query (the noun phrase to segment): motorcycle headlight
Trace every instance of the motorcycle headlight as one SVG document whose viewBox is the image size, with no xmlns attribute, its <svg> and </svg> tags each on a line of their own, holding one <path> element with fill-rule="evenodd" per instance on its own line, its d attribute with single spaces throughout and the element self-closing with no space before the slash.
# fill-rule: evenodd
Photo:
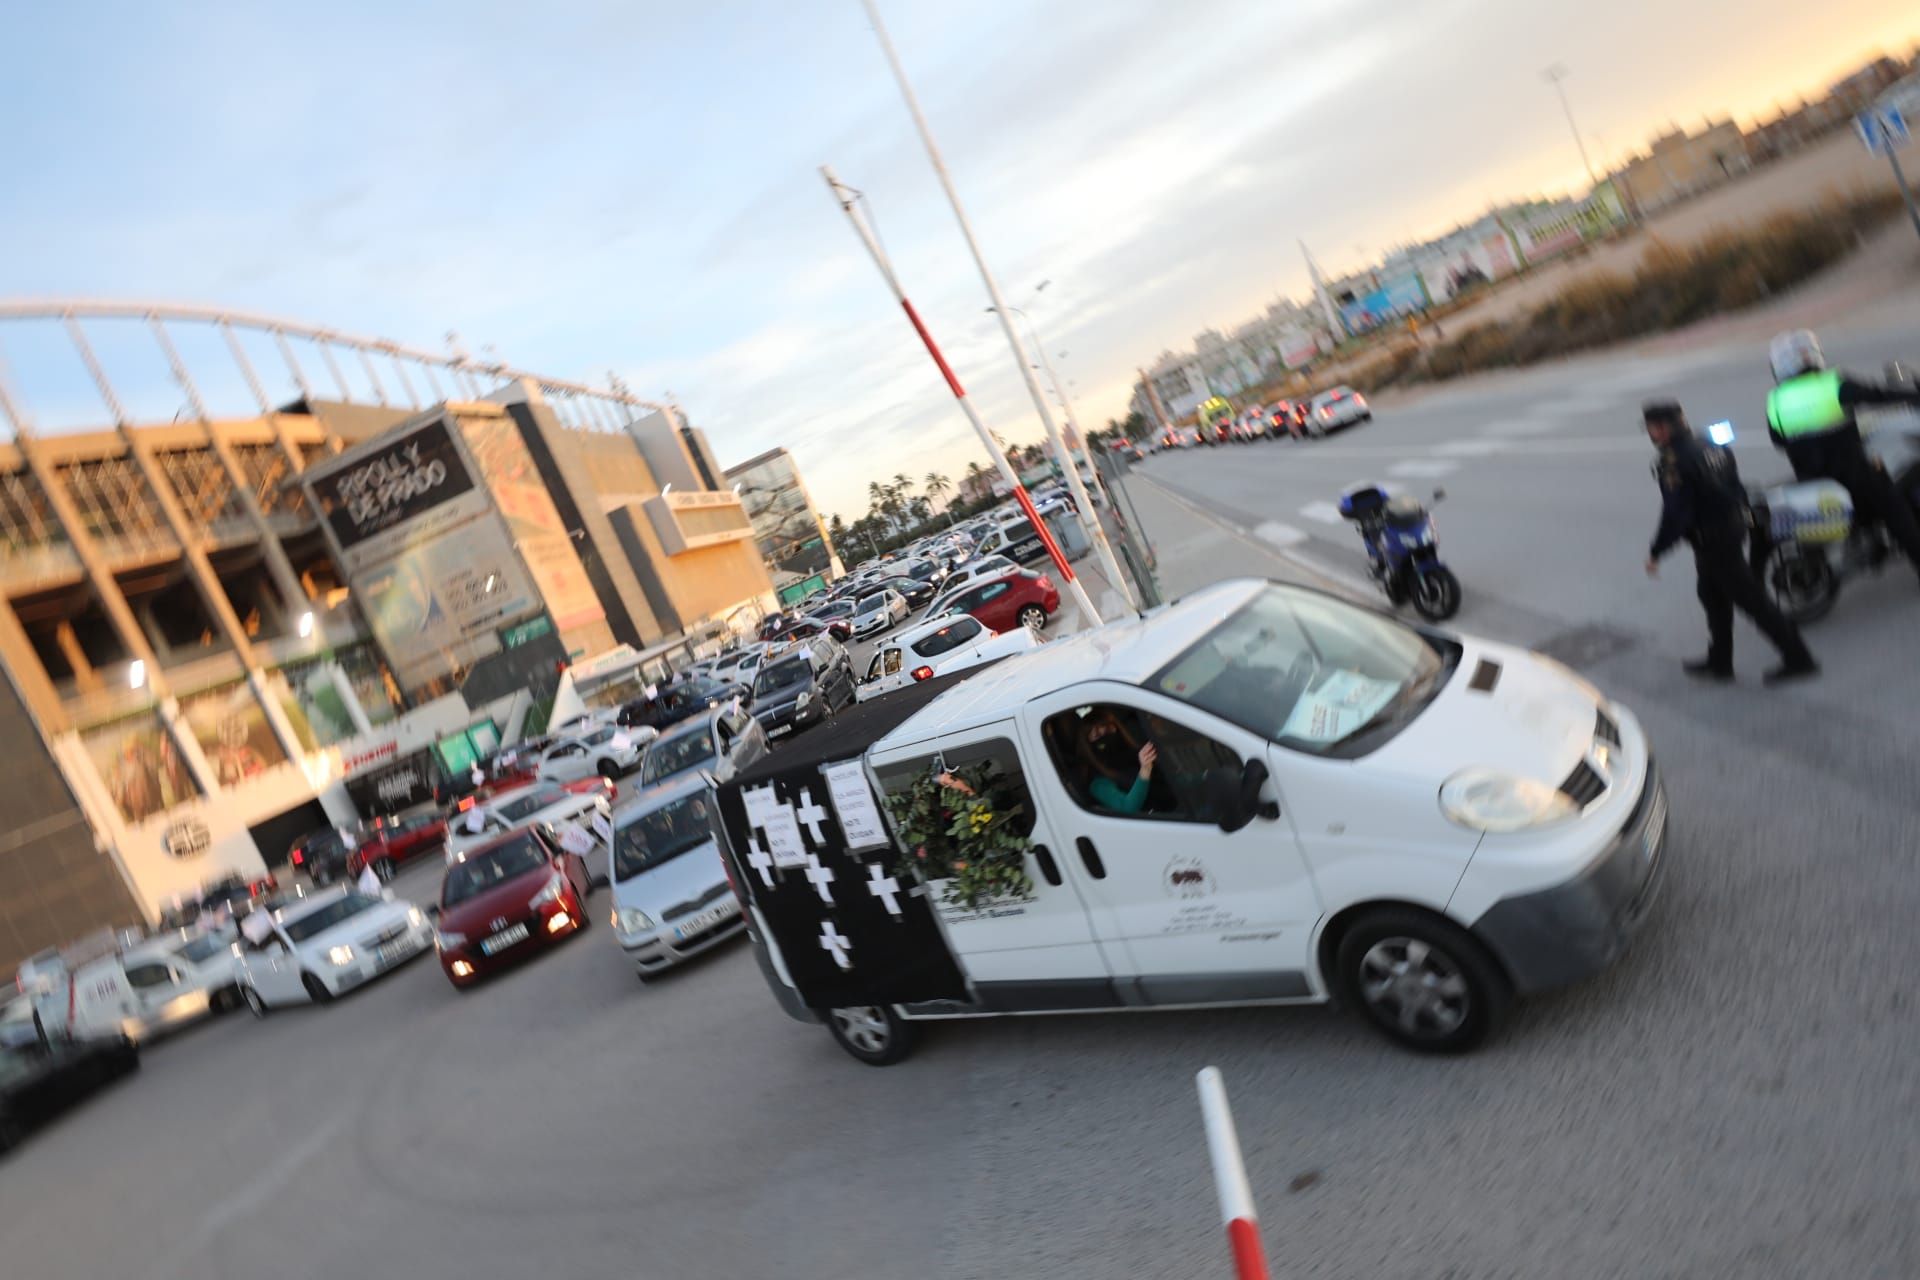
<svg viewBox="0 0 1920 1280">
<path fill-rule="evenodd" d="M 328 962 L 337 967 L 344 966 L 350 963 L 354 957 L 354 950 L 349 944 L 331 947 L 327 954 Z"/>
<path fill-rule="evenodd" d="M 437 928 L 434 932 L 434 941 L 437 950 L 457 949 L 466 943 L 467 938 L 465 934 L 453 931 L 442 931 Z"/>
<path fill-rule="evenodd" d="M 631 936 L 652 929 L 656 923 L 646 912 L 633 908 L 618 908 L 613 911 L 611 923 L 619 933 Z"/>
<path fill-rule="evenodd" d="M 537 906 L 545 905 L 558 901 L 566 890 L 566 879 L 562 876 L 556 873 L 541 891 L 532 898 L 532 905 Z"/>
<path fill-rule="evenodd" d="M 1547 784 L 1488 768 L 1469 768 L 1450 777 L 1440 790 L 1440 805 L 1445 817 L 1459 825 L 1484 832 L 1512 832 L 1545 825 L 1574 816 L 1578 808 L 1570 798 Z"/>
</svg>

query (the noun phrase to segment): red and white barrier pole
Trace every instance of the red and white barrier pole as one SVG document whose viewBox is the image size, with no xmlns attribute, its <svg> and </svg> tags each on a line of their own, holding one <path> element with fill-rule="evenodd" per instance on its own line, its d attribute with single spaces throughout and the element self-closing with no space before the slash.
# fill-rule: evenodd
<svg viewBox="0 0 1920 1280">
<path fill-rule="evenodd" d="M 1008 485 L 1022 511 L 1040 537 L 1056 569 L 1087 623 L 1098 626 L 1102 620 L 1044 519 L 1037 512 L 1023 484 L 974 407 L 965 390 L 907 296 L 883 248 L 858 206 L 860 193 L 840 183 L 830 166 L 822 166 L 820 170 L 837 203 L 841 206 L 902 309 L 942 375 L 960 408 L 995 462 L 997 470 Z"/>
<path fill-rule="evenodd" d="M 1236 1280 L 1269 1280 L 1269 1273 L 1258 1231 L 1258 1220 L 1221 1072 L 1211 1065 L 1197 1073 L 1197 1085 L 1217 1194 L 1234 1261 Z"/>
</svg>

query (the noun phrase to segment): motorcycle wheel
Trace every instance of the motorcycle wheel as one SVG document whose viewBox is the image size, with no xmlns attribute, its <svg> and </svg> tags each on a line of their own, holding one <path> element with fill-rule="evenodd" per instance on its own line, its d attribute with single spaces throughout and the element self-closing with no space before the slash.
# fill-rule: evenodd
<svg viewBox="0 0 1920 1280">
<path fill-rule="evenodd" d="M 1456 613 L 1461 604 L 1462 590 L 1459 581 L 1452 571 L 1442 566 L 1435 567 L 1417 576 L 1413 593 L 1413 601 L 1416 611 L 1427 620 L 1437 622 L 1446 620 Z"/>
<path fill-rule="evenodd" d="M 1773 547 L 1767 557 L 1763 586 L 1780 611 L 1797 624 L 1808 624 L 1825 616 L 1831 609 L 1838 593 L 1839 583 L 1828 557 L 1823 553 L 1811 552 L 1796 543 L 1782 543 Z"/>
</svg>

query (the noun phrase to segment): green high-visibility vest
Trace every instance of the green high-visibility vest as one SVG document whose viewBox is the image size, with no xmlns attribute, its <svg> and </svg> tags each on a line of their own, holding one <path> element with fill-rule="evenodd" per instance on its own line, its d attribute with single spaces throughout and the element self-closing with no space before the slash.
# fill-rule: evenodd
<svg viewBox="0 0 1920 1280">
<path fill-rule="evenodd" d="M 1800 439 L 1828 433 L 1845 426 L 1852 419 L 1840 401 L 1841 374 L 1835 370 L 1823 370 L 1798 375 L 1778 384 L 1769 394 L 1767 404 L 1768 421 L 1775 434 L 1784 440 Z"/>
</svg>

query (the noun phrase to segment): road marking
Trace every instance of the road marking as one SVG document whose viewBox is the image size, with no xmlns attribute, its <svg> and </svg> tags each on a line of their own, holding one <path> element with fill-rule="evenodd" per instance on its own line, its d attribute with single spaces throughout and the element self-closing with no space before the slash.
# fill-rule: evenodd
<svg viewBox="0 0 1920 1280">
<path fill-rule="evenodd" d="M 163 1275 L 187 1274 L 189 1261 L 198 1269 L 198 1255 L 225 1230 L 239 1220 L 250 1215 L 284 1187 L 305 1164 L 325 1149 L 354 1118 L 355 1113 L 342 1109 L 305 1138 L 283 1151 L 279 1157 L 264 1168 L 251 1170 L 242 1189 L 216 1202 L 182 1244 L 173 1249 L 170 1260 L 155 1273 Z"/>
<path fill-rule="evenodd" d="M 1552 432 L 1559 428 L 1559 423 L 1537 417 L 1523 419 L 1512 419 L 1492 422 L 1482 427 L 1479 434 L 1486 437 L 1510 438 L 1540 435 Z"/>
<path fill-rule="evenodd" d="M 1452 473 L 1458 469 L 1460 463 L 1443 460 L 1416 460 L 1394 464 L 1388 468 L 1388 475 L 1404 477 L 1441 477 Z"/>
<path fill-rule="evenodd" d="M 1300 529 L 1274 521 L 1268 521 L 1257 526 L 1254 531 L 1257 536 L 1278 547 L 1290 547 L 1307 540 L 1310 536 Z"/>
<path fill-rule="evenodd" d="M 1433 452 L 1438 455 L 1462 457 L 1482 457 L 1500 453 L 1509 447 L 1505 444 L 1495 440 L 1463 440 L 1444 443 L 1434 448 Z"/>
<path fill-rule="evenodd" d="M 1306 518 L 1325 523 L 1337 525 L 1343 523 L 1344 519 L 1335 505 L 1328 502 L 1320 501 L 1307 504 L 1299 509 L 1299 514 Z"/>
</svg>

